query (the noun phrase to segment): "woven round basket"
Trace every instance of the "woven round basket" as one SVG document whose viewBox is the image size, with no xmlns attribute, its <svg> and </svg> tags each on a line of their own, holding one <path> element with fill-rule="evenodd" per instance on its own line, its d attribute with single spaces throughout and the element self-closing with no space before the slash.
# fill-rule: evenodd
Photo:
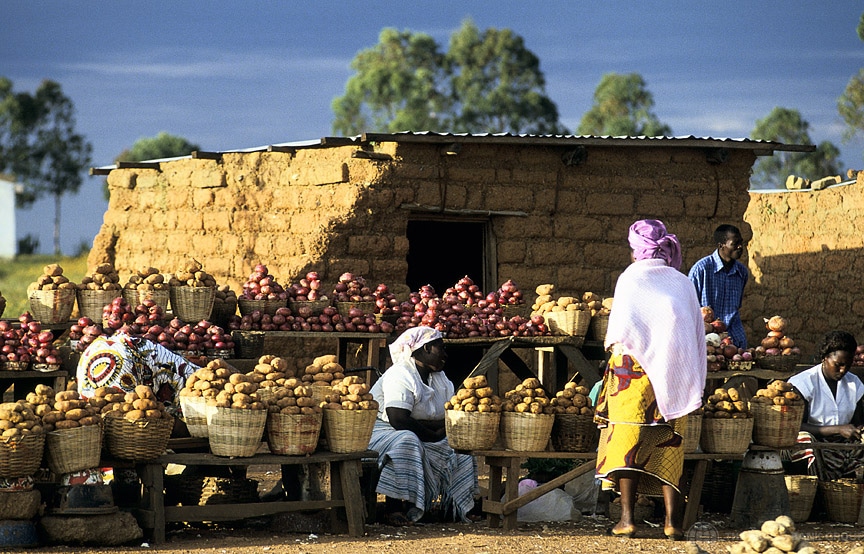
<svg viewBox="0 0 864 554">
<path fill-rule="evenodd" d="M 592 320 L 590 311 L 583 310 L 555 311 L 543 314 L 544 318 L 549 329 L 553 335 L 564 335 L 585 337 L 587 333 Z"/>
<path fill-rule="evenodd" d="M 244 359 L 255 359 L 261 357 L 263 353 L 265 337 L 265 331 L 238 331 L 236 330 L 232 332 L 232 339 L 235 345 L 235 354 L 237 358 Z"/>
<path fill-rule="evenodd" d="M 609 315 L 596 315 L 591 318 L 590 327 L 591 335 L 595 341 L 604 342 L 608 326 Z"/>
<path fill-rule="evenodd" d="M 7 361 L 2 363 L 3 369 L 7 371 L 24 371 L 29 370 L 30 362 L 16 361 Z"/>
<path fill-rule="evenodd" d="M 340 453 L 361 452 L 368 449 L 377 414 L 376 410 L 336 410 L 324 409 L 323 414 L 323 428 L 330 452 Z"/>
<path fill-rule="evenodd" d="M 232 316 L 236 315 L 238 308 L 238 302 L 233 300 L 229 301 L 215 301 L 211 312 L 210 319 L 211 322 L 222 327 L 226 327 L 231 317 Z"/>
<path fill-rule="evenodd" d="M 745 452 L 750 445 L 754 423 L 753 418 L 729 419 L 707 418 L 703 416 L 700 443 L 702 450 L 706 453 L 737 454 Z"/>
<path fill-rule="evenodd" d="M 792 406 L 782 406 L 757 403 L 750 403 L 750 409 L 754 419 L 753 436 L 753 443 L 757 445 L 779 448 L 788 448 L 793 446 L 797 443 L 797 439 L 804 412 L 804 405 Z"/>
<path fill-rule="evenodd" d="M 169 290 L 155 290 L 123 289 L 122 296 L 133 309 L 138 306 L 143 304 L 144 300 L 151 300 L 156 304 L 162 308 L 164 313 L 168 310 L 170 295 Z M 101 318 L 101 313 L 99 317 Z"/>
<path fill-rule="evenodd" d="M 77 291 L 77 298 L 78 308 L 80 316 L 87 317 L 94 321 L 101 321 L 104 306 L 111 303 L 116 298 L 122 296 L 122 291 L 118 290 L 97 290 L 83 289 Z"/>
<path fill-rule="evenodd" d="M 59 429 L 48 433 L 45 442 L 45 459 L 50 470 L 57 475 L 66 474 L 99 466 L 103 436 L 102 425 L 87 425 L 69 429 Z"/>
<path fill-rule="evenodd" d="M 62 323 L 68 321 L 70 317 L 76 301 L 76 289 L 72 288 L 65 289 L 45 290 L 34 290 L 29 293 L 29 302 L 32 314 L 34 318 L 44 324 L 51 324 Z M 101 311 L 98 318 L 101 320 Z"/>
<path fill-rule="evenodd" d="M 252 457 L 260 447 L 267 419 L 267 410 L 259 410 L 224 408 L 213 406 L 207 406 L 206 411 L 209 440 L 211 452 L 216 456 L 233 457 Z"/>
<path fill-rule="evenodd" d="M 257 491 L 258 481 L 252 479 L 238 478 L 230 478 L 179 474 L 181 475 L 166 475 L 164 479 L 165 489 L 165 505 L 200 506 L 222 504 L 251 503 L 259 501 L 259 496 Z"/>
<path fill-rule="evenodd" d="M 209 436 L 208 432 L 206 412 L 206 401 L 203 397 L 189 396 L 179 396 L 181 410 L 183 415 L 183 419 L 192 437 L 205 438 Z"/>
<path fill-rule="evenodd" d="M 278 300 L 253 300 L 241 298 L 238 298 L 237 303 L 241 315 L 247 315 L 257 310 L 270 315 L 274 315 L 279 308 L 288 306 L 288 299 Z"/>
<path fill-rule="evenodd" d="M 44 451 L 45 437 L 44 433 L 28 433 L 24 435 L 0 441 L 0 478 L 10 478 L 27 477 L 33 475 L 40 467 Z"/>
<path fill-rule="evenodd" d="M 840 479 L 820 482 L 825 502 L 828 519 L 835 522 L 844 523 L 853 523 L 857 522 L 864 491 L 864 483 L 857 483 L 852 479 Z"/>
<path fill-rule="evenodd" d="M 333 390 L 329 383 L 325 381 L 315 381 L 307 384 L 312 393 L 311 397 L 315 402 L 317 406 L 319 402 L 325 401 L 325 397 L 332 394 Z"/>
<path fill-rule="evenodd" d="M 763 369 L 786 370 L 791 370 L 800 362 L 801 358 L 800 354 L 788 354 L 790 355 L 768 356 L 761 356 L 756 358 L 756 362 L 757 366 Z"/>
<path fill-rule="evenodd" d="M 339 314 L 343 317 L 349 317 L 349 311 L 353 308 L 357 308 L 363 311 L 364 314 L 374 314 L 376 307 L 376 303 L 372 301 L 360 301 L 356 302 L 335 302 L 334 304 Z"/>
<path fill-rule="evenodd" d="M 804 475 L 784 475 L 790 506 L 790 516 L 796 522 L 803 522 L 808 521 L 818 486 L 818 479 L 816 476 Z"/>
<path fill-rule="evenodd" d="M 683 429 L 683 450 L 685 454 L 693 453 L 697 451 L 699 447 L 702 430 L 703 418 L 702 414 L 689 414 L 684 416 Z"/>
<path fill-rule="evenodd" d="M 467 412 L 459 410 L 445 410 L 445 430 L 449 445 L 455 450 L 482 450 L 492 448 L 498 436 L 500 421 L 500 412 Z"/>
<path fill-rule="evenodd" d="M 320 315 L 326 307 L 330 305 L 330 300 L 304 301 L 299 301 L 289 300 L 287 306 L 291 310 L 292 314 L 298 314 L 301 307 L 308 307 L 311 311 L 313 315 Z"/>
<path fill-rule="evenodd" d="M 505 449 L 519 451 L 545 451 L 550 439 L 555 416 L 551 414 L 536 414 L 513 412 L 503 412 L 501 416 L 501 423 L 500 432 Z"/>
<path fill-rule="evenodd" d="M 387 322 L 395 325 L 399 319 L 400 315 L 398 314 L 387 314 L 375 313 L 374 315 L 376 323 L 379 324 L 386 321 Z"/>
<path fill-rule="evenodd" d="M 137 461 L 147 461 L 157 458 L 165 452 L 174 424 L 173 417 L 154 419 L 143 419 L 131 421 L 121 416 L 108 416 L 103 419 L 105 430 L 105 445 L 108 452 L 116 458 Z"/>
<path fill-rule="evenodd" d="M 501 305 L 503 312 L 503 316 L 508 319 L 513 318 L 518 316 L 527 319 L 531 317 L 531 304 L 525 303 L 520 304 L 505 304 Z"/>
<path fill-rule="evenodd" d="M 588 452 L 596 449 L 599 441 L 599 431 L 593 415 L 573 414 L 556 414 L 551 433 L 552 445 L 556 451 L 573 452 Z"/>
<path fill-rule="evenodd" d="M 323 414 L 319 413 L 307 415 L 301 414 L 294 415 L 277 413 L 270 413 L 267 417 L 267 427 L 268 447 L 271 453 L 279 455 L 301 455 L 312 454 L 316 449 L 322 426 Z"/>
<path fill-rule="evenodd" d="M 174 286 L 170 288 L 170 298 L 172 310 L 175 316 L 186 322 L 196 322 L 209 319 L 212 311 L 215 297 L 215 287 Z"/>
</svg>

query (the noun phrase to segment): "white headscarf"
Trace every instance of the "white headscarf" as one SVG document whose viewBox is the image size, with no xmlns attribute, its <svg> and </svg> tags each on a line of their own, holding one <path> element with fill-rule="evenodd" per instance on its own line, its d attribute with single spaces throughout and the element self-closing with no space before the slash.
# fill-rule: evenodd
<svg viewBox="0 0 864 554">
<path fill-rule="evenodd" d="M 393 364 L 402 363 L 409 361 L 413 352 L 427 343 L 443 338 L 443 335 L 437 330 L 433 328 L 424 326 L 419 326 L 405 330 L 389 347 L 391 357 Z"/>
</svg>

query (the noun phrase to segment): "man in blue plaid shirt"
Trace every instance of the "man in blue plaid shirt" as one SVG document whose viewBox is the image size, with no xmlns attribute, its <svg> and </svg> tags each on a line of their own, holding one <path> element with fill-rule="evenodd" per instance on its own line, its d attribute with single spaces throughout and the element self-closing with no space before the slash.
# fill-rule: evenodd
<svg viewBox="0 0 864 554">
<path fill-rule="evenodd" d="M 715 316 L 726 324 L 727 330 L 735 345 L 742 348 L 747 348 L 747 340 L 739 313 L 742 302 L 743 292 L 749 277 L 748 268 L 739 261 L 744 252 L 744 243 L 739 229 L 732 225 L 725 224 L 718 226 L 713 235 L 717 248 L 712 254 L 701 259 L 691 267 L 688 276 L 693 283 L 702 306 L 709 306 L 714 310 Z"/>
</svg>

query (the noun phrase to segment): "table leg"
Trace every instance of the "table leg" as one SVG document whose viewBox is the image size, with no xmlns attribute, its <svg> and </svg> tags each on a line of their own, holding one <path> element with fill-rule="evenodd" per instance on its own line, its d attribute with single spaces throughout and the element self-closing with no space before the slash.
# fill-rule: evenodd
<svg viewBox="0 0 864 554">
<path fill-rule="evenodd" d="M 341 482 L 341 490 L 344 502 L 349 535 L 353 537 L 361 537 L 365 535 L 364 522 L 365 518 L 364 511 L 364 500 L 360 488 L 361 460 L 348 460 L 341 462 L 336 462 L 336 471 Z"/>
<path fill-rule="evenodd" d="M 143 489 L 142 502 L 144 510 L 152 512 L 153 516 L 153 542 L 156 544 L 165 543 L 165 528 L 166 522 L 164 504 L 164 469 L 161 464 L 150 463 L 139 466 L 138 472 L 142 483 Z"/>
<path fill-rule="evenodd" d="M 486 457 L 486 462 L 489 466 L 489 478 L 488 499 L 499 502 L 503 494 L 501 458 L 490 458 Z M 501 517 L 496 514 L 488 513 L 487 518 L 489 528 L 497 528 L 501 523 Z"/>
<path fill-rule="evenodd" d="M 708 460 L 697 460 L 694 469 L 694 473 L 686 500 L 683 522 L 683 529 L 686 531 L 695 524 L 697 518 L 699 505 L 701 501 L 701 495 L 707 468 Z"/>
<path fill-rule="evenodd" d="M 521 459 L 517 458 L 509 458 L 509 464 L 507 467 L 506 475 L 505 492 L 508 502 L 519 497 L 518 489 L 519 477 L 521 467 Z M 517 510 L 511 513 L 503 516 L 504 523 L 503 528 L 506 531 L 511 531 L 517 529 L 518 525 L 517 516 Z"/>
</svg>

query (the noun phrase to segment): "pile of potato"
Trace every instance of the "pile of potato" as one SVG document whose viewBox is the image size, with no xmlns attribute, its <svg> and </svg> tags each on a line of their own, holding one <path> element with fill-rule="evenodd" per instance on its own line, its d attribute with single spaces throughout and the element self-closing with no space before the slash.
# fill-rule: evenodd
<svg viewBox="0 0 864 554">
<path fill-rule="evenodd" d="M 223 359 L 218 358 L 212 360 L 204 367 L 200 368 L 187 378 L 184 387 L 179 391 L 179 396 L 202 397 L 206 399 L 215 399 L 218 393 L 223 390 L 228 382 L 231 375 L 238 372 L 227 365 Z"/>
<path fill-rule="evenodd" d="M 747 400 L 743 398 L 739 390 L 733 387 L 727 388 L 719 388 L 715 389 L 714 393 L 708 397 L 704 409 L 703 417 L 707 418 L 728 419 L 742 419 L 751 417 L 749 406 Z"/>
<path fill-rule="evenodd" d="M 168 290 L 168 285 L 163 274 L 157 269 L 152 267 L 148 267 L 138 270 L 137 274 L 132 274 L 124 287 L 125 289 L 146 291 L 153 290 Z"/>
<path fill-rule="evenodd" d="M 179 269 L 173 274 L 169 280 L 169 286 L 176 286 L 205 287 L 211 287 L 216 288 L 217 285 L 214 277 L 204 271 L 201 263 L 194 259 L 190 259 Z"/>
<path fill-rule="evenodd" d="M 749 401 L 756 403 L 770 405 L 776 405 L 803 406 L 805 401 L 794 389 L 792 385 L 786 381 L 776 380 L 768 384 L 766 388 L 757 390 L 756 395 Z"/>
<path fill-rule="evenodd" d="M 488 412 L 500 412 L 502 409 L 502 399 L 496 395 L 491 387 L 489 387 L 485 375 L 479 375 L 479 376 L 466 378 L 463 382 L 463 385 L 449 401 L 445 402 L 445 409 L 458 411 L 487 413 Z"/>
<path fill-rule="evenodd" d="M 120 280 L 119 275 L 111 263 L 102 263 L 97 266 L 93 273 L 83 277 L 80 283 L 77 287 L 80 290 L 121 290 Z"/>
<path fill-rule="evenodd" d="M 214 304 L 237 304 L 237 294 L 231 289 L 229 285 L 219 285 L 216 289 L 214 299 Z"/>
<path fill-rule="evenodd" d="M 336 355 L 323 355 L 313 359 L 312 363 L 306 366 L 303 373 L 300 378 L 305 383 L 315 386 L 333 386 L 341 383 L 345 376 L 343 367 L 338 363 L 338 359 Z"/>
<path fill-rule="evenodd" d="M 507 392 L 504 396 L 504 401 L 501 408 L 503 412 L 512 412 L 536 414 L 554 414 L 555 410 L 540 383 L 537 378 L 528 378 L 516 386 L 514 390 Z"/>
<path fill-rule="evenodd" d="M 286 359 L 272 355 L 264 355 L 259 358 L 258 362 L 254 368 L 253 372 L 263 375 L 263 379 L 258 384 L 260 388 L 270 388 L 284 386 L 287 379 L 294 377 L 294 372 L 289 368 Z"/>
<path fill-rule="evenodd" d="M 327 393 L 324 399 L 319 405 L 322 409 L 345 410 L 372 410 L 376 411 L 380 408 L 378 402 L 374 400 L 372 393 L 371 395 L 369 385 L 365 383 L 361 376 L 345 376 L 331 387 L 332 391 Z"/>
<path fill-rule="evenodd" d="M 50 264 L 43 267 L 43 274 L 34 282 L 29 284 L 27 288 L 28 293 L 37 290 L 49 290 L 76 289 L 76 285 L 63 275 L 63 268 L 58 264 Z"/>
<path fill-rule="evenodd" d="M 795 526 L 793 520 L 788 516 L 782 515 L 773 520 L 765 521 L 759 530 L 750 530 L 744 531 L 739 534 L 741 541 L 727 547 L 728 554 L 765 553 L 773 552 L 795 554 L 816 554 L 817 550 L 795 532 Z"/>
<path fill-rule="evenodd" d="M 293 377 L 285 379 L 283 385 L 275 387 L 272 391 L 273 395 L 268 402 L 268 408 L 269 413 L 278 413 L 288 415 L 308 415 L 321 413 L 322 408 L 317 403 L 313 397 L 313 392 L 310 386 Z"/>
<path fill-rule="evenodd" d="M 0 439 L 5 441 L 15 438 L 20 438 L 32 433 L 43 433 L 43 429 L 41 420 L 34 412 L 30 404 L 23 400 L 16 402 L 0 403 L 0 434 Z"/>
<path fill-rule="evenodd" d="M 101 424 L 100 410 L 92 405 L 86 400 L 81 398 L 77 390 L 68 390 L 55 393 L 53 409 L 42 414 L 42 422 L 46 431 L 76 428 L 83 426 Z"/>
<path fill-rule="evenodd" d="M 123 404 L 125 400 L 126 393 L 118 387 L 108 386 L 103 386 L 95 389 L 92 396 L 88 400 L 88 404 L 99 411 L 103 416 L 109 412 L 115 410 L 121 410 Z"/>
<path fill-rule="evenodd" d="M 105 412 L 106 417 L 122 417 L 129 421 L 138 421 L 144 419 L 152 420 L 169 418 L 173 417 L 167 411 L 164 404 L 158 400 L 150 387 L 146 385 L 139 385 L 135 387 L 134 392 L 125 392 L 123 401 L 115 404 L 109 411 Z"/>
<path fill-rule="evenodd" d="M 221 390 L 217 391 L 215 397 L 206 399 L 208 405 L 224 408 L 257 410 L 267 410 L 267 404 L 259 393 L 259 378 L 264 378 L 261 374 L 253 371 L 246 374 L 236 373 L 231 374 Z"/>
<path fill-rule="evenodd" d="M 565 386 L 563 390 L 556 393 L 555 397 L 550 400 L 550 405 L 554 407 L 556 414 L 570 414 L 593 415 L 594 411 L 588 396 L 590 392 L 588 388 L 569 381 Z"/>
<path fill-rule="evenodd" d="M 55 393 L 54 389 L 50 386 L 42 384 L 37 384 L 32 392 L 27 393 L 25 400 L 31 407 L 36 415 L 41 418 L 46 413 L 54 409 L 53 408 Z"/>
</svg>

